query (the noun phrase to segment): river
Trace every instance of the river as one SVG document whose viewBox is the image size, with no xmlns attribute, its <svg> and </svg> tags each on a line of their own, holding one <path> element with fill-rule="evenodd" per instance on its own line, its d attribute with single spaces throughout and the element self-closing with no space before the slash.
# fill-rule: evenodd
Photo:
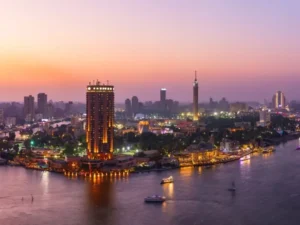
<svg viewBox="0 0 300 225">
<path fill-rule="evenodd" d="M 299 140 L 294 140 L 277 147 L 277 152 L 265 155 L 252 155 L 250 160 L 244 161 L 238 161 L 209 168 L 186 168 L 158 173 L 136 174 L 121 178 L 101 178 L 97 179 L 69 178 L 54 173 L 26 170 L 24 168 L 0 167 L 0 224 L 11 225 L 109 225 L 177 225 L 181 224 L 190 225 L 206 224 L 213 225 L 241 225 L 268 224 L 272 225 L 299 224 L 300 218 L 300 152 L 295 150 Z M 143 203 L 144 197 L 154 194 L 161 194 L 167 196 L 167 201 L 161 205 Z M 159 185 L 160 179 L 173 174 L 174 184 Z M 227 190 L 233 180 L 236 184 L 237 190 L 234 196 Z M 30 200 L 33 194 L 34 200 Z"/>
</svg>

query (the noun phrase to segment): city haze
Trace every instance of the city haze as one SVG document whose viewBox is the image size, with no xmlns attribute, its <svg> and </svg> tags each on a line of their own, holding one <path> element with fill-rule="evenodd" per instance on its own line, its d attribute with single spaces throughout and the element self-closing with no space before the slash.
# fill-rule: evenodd
<svg viewBox="0 0 300 225">
<path fill-rule="evenodd" d="M 242 1 L 142 1 L 72 1 L 68 1 L 2 0 L 0 12 L 1 25 L 0 46 L 0 70 L 1 82 L 0 87 L 1 101 L 22 101 L 24 95 L 46 92 L 51 100 L 64 100 L 85 101 L 85 88 L 89 81 L 98 79 L 102 82 L 110 81 L 115 87 L 116 102 L 124 102 L 125 98 L 138 95 L 141 101 L 159 99 L 159 90 L 163 87 L 167 88 L 167 97 L 183 102 L 191 101 L 194 70 L 198 70 L 199 88 L 199 101 L 207 101 L 209 97 L 219 99 L 224 96 L 231 101 L 242 100 L 260 100 L 266 98 L 270 100 L 275 91 L 282 90 L 290 100 L 299 97 L 299 90 L 297 85 L 300 81 L 298 61 L 300 57 L 300 17 L 299 13 L 300 7 L 299 1 L 257 1 L 246 2 Z"/>
</svg>

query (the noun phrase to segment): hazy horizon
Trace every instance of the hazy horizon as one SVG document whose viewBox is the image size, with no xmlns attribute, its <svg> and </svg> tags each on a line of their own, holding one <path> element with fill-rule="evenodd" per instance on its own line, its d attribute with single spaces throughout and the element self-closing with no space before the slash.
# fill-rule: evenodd
<svg viewBox="0 0 300 225">
<path fill-rule="evenodd" d="M 275 0 L 271 2 L 266 0 L 242 1 L 235 0 L 221 1 L 170 1 L 100 1 L 92 0 L 82 1 L 52 0 L 39 1 L 35 0 L 2 0 L 0 11 L 0 75 L 1 79 L 0 90 L 0 101 L 21 101 L 25 95 L 36 95 L 40 92 L 48 93 L 48 99 L 67 101 L 71 100 L 84 102 L 86 86 L 90 81 L 99 79 L 102 83 L 108 81 L 115 86 L 116 102 L 121 102 L 136 95 L 143 101 L 158 100 L 160 88 L 167 88 L 167 97 L 181 102 L 192 101 L 192 84 L 194 77 L 194 70 L 198 70 L 199 90 L 199 101 L 205 101 L 211 97 L 218 100 L 224 96 L 230 101 L 262 101 L 266 99 L 270 100 L 277 89 L 284 92 L 288 100 L 298 99 L 300 91 L 297 85 L 300 81 L 300 69 L 298 62 L 300 55 L 300 2 L 295 0 Z"/>
</svg>

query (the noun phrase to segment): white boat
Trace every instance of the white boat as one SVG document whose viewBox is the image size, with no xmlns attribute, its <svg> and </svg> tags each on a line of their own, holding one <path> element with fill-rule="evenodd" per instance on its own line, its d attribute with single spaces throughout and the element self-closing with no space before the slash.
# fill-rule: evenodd
<svg viewBox="0 0 300 225">
<path fill-rule="evenodd" d="M 227 191 L 235 192 L 236 190 L 235 184 L 236 183 L 232 182 L 232 187 L 227 189 L 229 190 Z"/>
<path fill-rule="evenodd" d="M 241 156 L 240 161 L 250 160 L 250 155 L 247 155 L 242 157 Z"/>
<path fill-rule="evenodd" d="M 174 181 L 172 176 L 171 176 L 167 178 L 163 178 L 161 182 L 161 184 L 169 183 L 173 183 L 173 181 Z"/>
<path fill-rule="evenodd" d="M 145 202 L 150 203 L 163 203 L 166 199 L 165 197 L 157 195 L 153 195 L 155 196 L 149 196 L 144 199 Z"/>
</svg>

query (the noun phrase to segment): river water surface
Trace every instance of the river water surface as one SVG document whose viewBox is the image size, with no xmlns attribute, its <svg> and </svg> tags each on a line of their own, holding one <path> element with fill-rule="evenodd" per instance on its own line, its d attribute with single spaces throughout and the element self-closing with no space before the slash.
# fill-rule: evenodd
<svg viewBox="0 0 300 225">
<path fill-rule="evenodd" d="M 228 225 L 254 224 L 287 225 L 300 224 L 300 151 L 294 151 L 299 141 L 295 140 L 279 146 L 275 153 L 264 155 L 252 155 L 250 160 L 244 161 L 238 161 L 209 168 L 186 168 L 158 173 L 135 174 L 120 178 L 101 178 L 97 179 L 69 178 L 54 173 L 35 171 L 14 167 L 0 167 L 0 224 L 7 225 L 92 225 L 97 224 L 110 225 L 177 225 L 181 224 L 188 225 L 204 224 L 215 225 L 221 224 Z M 153 194 L 159 194 L 167 196 L 167 201 L 161 205 L 144 203 L 143 198 Z M 161 179 L 170 175 L 174 176 L 174 184 L 159 185 Z M 235 196 L 227 190 L 234 179 L 237 189 Z M 32 202 L 31 193 L 34 198 Z"/>
</svg>

